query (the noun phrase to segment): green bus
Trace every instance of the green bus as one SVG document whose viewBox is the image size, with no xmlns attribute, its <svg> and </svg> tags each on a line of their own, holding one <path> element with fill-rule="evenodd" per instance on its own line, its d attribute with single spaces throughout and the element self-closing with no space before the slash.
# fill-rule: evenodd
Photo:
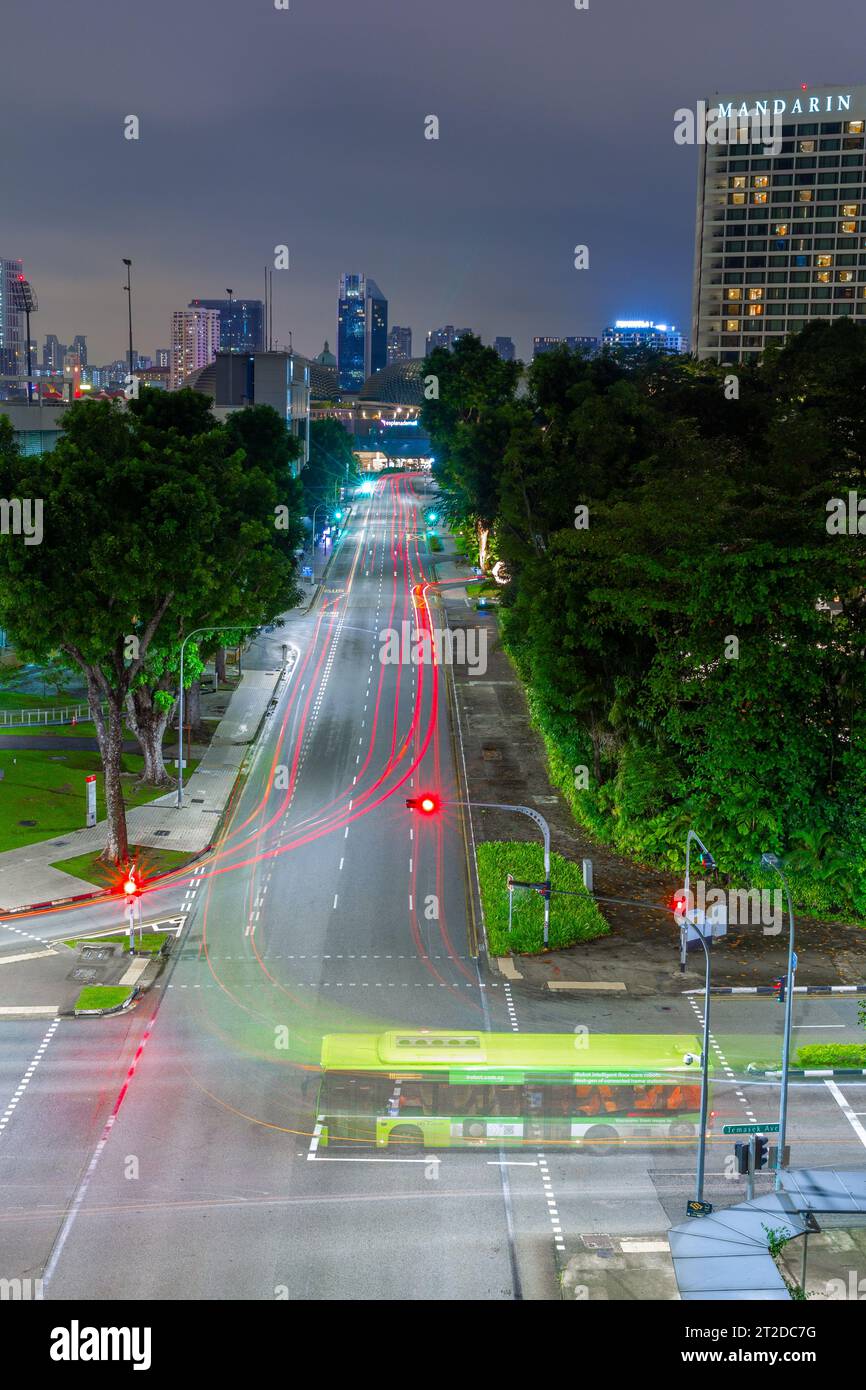
<svg viewBox="0 0 866 1390">
<path fill-rule="evenodd" d="M 563 1034 L 521 1034 L 419 1029 L 363 1034 L 331 1034 L 323 1037 L 317 1131 L 320 1145 L 371 1143 L 381 1147 L 470 1147 L 554 1144 L 586 1147 L 590 1152 L 607 1153 L 624 1140 L 667 1143 L 695 1138 L 700 1122 L 701 1054 L 693 1037 L 667 1035 Z"/>
</svg>

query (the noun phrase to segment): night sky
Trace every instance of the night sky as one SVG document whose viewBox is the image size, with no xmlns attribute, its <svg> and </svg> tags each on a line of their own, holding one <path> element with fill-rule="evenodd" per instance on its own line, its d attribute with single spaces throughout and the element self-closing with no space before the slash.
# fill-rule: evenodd
<svg viewBox="0 0 866 1390">
<path fill-rule="evenodd" d="M 292 0 L 286 12 L 267 0 L 5 0 L 2 24 L 0 255 L 22 257 L 40 300 L 33 336 L 87 334 L 91 363 L 108 362 L 126 351 L 125 255 L 132 257 L 136 348 L 146 354 L 169 343 L 170 313 L 193 297 L 262 296 L 264 271 L 278 242 L 289 244 L 292 268 L 275 274 L 275 337 L 312 356 L 335 337 L 337 281 L 341 270 L 364 271 L 376 280 L 389 300 L 389 322 L 412 326 L 417 356 L 427 329 L 448 323 L 512 337 L 526 358 L 533 334 L 597 334 L 616 317 L 664 318 L 689 331 L 697 161 L 695 149 L 675 145 L 673 112 L 715 92 L 863 82 L 866 14 L 861 0 L 717 0 L 591 0 L 588 11 L 575 11 L 573 0 Z M 142 121 L 139 142 L 123 139 L 123 118 L 132 112 Z M 573 246 L 590 246 L 590 270 L 573 269 Z M 439 142 L 423 139 L 426 115 L 440 117 Z"/>
</svg>

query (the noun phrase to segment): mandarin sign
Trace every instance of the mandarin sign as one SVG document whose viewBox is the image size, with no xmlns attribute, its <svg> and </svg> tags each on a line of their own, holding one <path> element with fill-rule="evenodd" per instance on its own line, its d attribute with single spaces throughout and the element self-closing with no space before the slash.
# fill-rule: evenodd
<svg viewBox="0 0 866 1390">
<path fill-rule="evenodd" d="M 738 116 L 744 117 L 816 114 L 850 111 L 852 97 L 850 93 L 846 94 L 835 94 L 831 93 L 818 96 L 809 96 L 797 97 L 792 103 L 783 97 L 769 98 L 762 100 L 756 100 L 751 108 L 744 101 L 737 109 L 732 102 L 718 104 L 717 113 L 722 120 Z"/>
</svg>

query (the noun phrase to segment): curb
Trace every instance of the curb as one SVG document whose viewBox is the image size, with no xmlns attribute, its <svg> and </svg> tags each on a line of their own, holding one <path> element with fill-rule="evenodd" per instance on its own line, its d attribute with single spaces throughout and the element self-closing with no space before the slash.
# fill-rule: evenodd
<svg viewBox="0 0 866 1390">
<path fill-rule="evenodd" d="M 107 901 L 117 895 L 110 891 L 96 890 L 92 892 L 69 896 L 58 899 L 28 904 L 9 909 L 0 909 L 0 920 L 33 911 L 51 907 L 93 901 L 98 899 Z M 212 842 L 201 850 L 192 855 L 184 867 L 171 870 L 169 874 L 162 875 L 151 881 L 155 883 L 174 874 L 183 873 L 192 864 L 213 851 L 214 843 Z"/>
<path fill-rule="evenodd" d="M 803 994 L 830 994 L 835 993 L 866 994 L 866 985 L 821 985 L 817 986 L 794 986 L 792 993 Z M 773 986 L 756 986 L 754 987 L 710 987 L 710 995 L 752 994 L 757 995 L 773 995 L 777 992 Z M 703 987 L 684 991 L 683 995 L 705 995 Z"/>
<path fill-rule="evenodd" d="M 866 1067 L 861 1068 L 805 1069 L 788 1067 L 788 1077 L 815 1077 L 819 1078 L 857 1076 L 866 1076 Z M 777 1078 L 782 1076 L 781 1070 L 763 1070 L 750 1063 L 746 1066 L 746 1072 L 751 1074 Z"/>
</svg>

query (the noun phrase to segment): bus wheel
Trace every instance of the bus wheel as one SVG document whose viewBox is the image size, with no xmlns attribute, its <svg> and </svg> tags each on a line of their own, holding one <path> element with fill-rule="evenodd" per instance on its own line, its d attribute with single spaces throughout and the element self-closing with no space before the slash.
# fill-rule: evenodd
<svg viewBox="0 0 866 1390">
<path fill-rule="evenodd" d="M 693 1124 L 686 1122 L 677 1122 L 670 1126 L 669 1134 L 672 1139 L 690 1139 L 694 1138 L 696 1132 L 696 1128 Z"/>
<path fill-rule="evenodd" d="M 613 1127 L 604 1125 L 591 1127 L 583 1136 L 583 1142 L 591 1154 L 601 1156 L 611 1155 L 617 1147 L 618 1133 Z"/>
<path fill-rule="evenodd" d="M 390 1130 L 388 1138 L 388 1146 L 393 1145 L 409 1151 L 419 1150 L 423 1145 L 423 1132 L 419 1127 L 410 1125 L 397 1125 Z"/>
</svg>

